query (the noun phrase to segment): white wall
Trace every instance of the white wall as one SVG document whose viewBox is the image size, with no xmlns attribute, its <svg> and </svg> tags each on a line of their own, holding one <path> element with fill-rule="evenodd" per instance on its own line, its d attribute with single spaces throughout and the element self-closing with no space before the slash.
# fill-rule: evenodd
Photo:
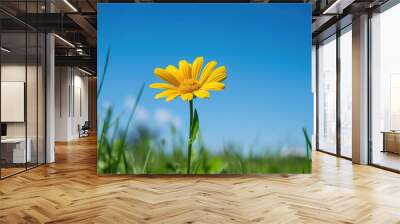
<svg viewBox="0 0 400 224">
<path fill-rule="evenodd" d="M 69 111 L 68 110 L 69 106 L 68 102 L 69 98 L 68 94 L 69 90 L 68 90 L 70 83 L 69 68 L 65 67 L 56 67 L 55 70 L 55 114 L 54 112 L 55 118 L 55 141 L 64 141 L 68 140 L 69 125 L 68 124 Z"/>
<path fill-rule="evenodd" d="M 82 76 L 82 73 L 79 73 L 77 76 L 75 72 L 74 78 L 74 93 L 72 94 L 76 94 L 73 96 L 74 102 L 74 108 L 72 108 L 73 115 L 72 124 L 71 124 L 73 128 L 72 127 L 71 133 L 74 138 L 78 137 L 79 133 L 78 132 L 78 127 L 77 129 L 78 124 L 83 125 L 85 121 L 88 121 L 88 77 L 86 76 Z M 77 70 L 74 71 L 76 72 Z"/>
<path fill-rule="evenodd" d="M 78 125 L 83 125 L 88 119 L 88 78 L 76 68 L 68 67 L 56 67 L 56 80 L 55 87 L 56 85 L 55 98 L 55 141 L 67 141 L 79 138 Z"/>
</svg>

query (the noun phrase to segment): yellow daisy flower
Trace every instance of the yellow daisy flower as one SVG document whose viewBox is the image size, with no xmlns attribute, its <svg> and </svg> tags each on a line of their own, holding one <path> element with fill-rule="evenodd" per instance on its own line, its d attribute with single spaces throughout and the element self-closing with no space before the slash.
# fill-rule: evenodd
<svg viewBox="0 0 400 224">
<path fill-rule="evenodd" d="M 227 72 L 225 66 L 216 67 L 218 62 L 214 61 L 209 61 L 203 69 L 202 68 L 204 60 L 203 57 L 197 57 L 191 65 L 185 60 L 181 60 L 179 63 L 179 69 L 172 65 L 169 65 L 165 68 L 156 68 L 154 71 L 155 75 L 168 83 L 154 83 L 150 85 L 150 88 L 159 89 L 165 89 L 154 97 L 157 99 L 166 98 L 167 102 L 171 101 L 177 97 L 180 96 L 183 101 L 191 101 L 194 97 L 203 98 L 208 98 L 210 95 L 209 90 L 218 91 L 223 90 L 225 86 L 222 82 L 227 78 Z"/>
</svg>

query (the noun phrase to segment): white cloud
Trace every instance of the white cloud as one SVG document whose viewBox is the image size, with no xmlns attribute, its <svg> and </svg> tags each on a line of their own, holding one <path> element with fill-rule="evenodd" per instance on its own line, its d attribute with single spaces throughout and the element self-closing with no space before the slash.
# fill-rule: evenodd
<svg viewBox="0 0 400 224">
<path fill-rule="evenodd" d="M 103 108 L 107 110 L 108 109 L 109 109 L 112 105 L 111 101 L 107 100 L 104 100 L 102 103 Z"/>
<path fill-rule="evenodd" d="M 133 109 L 133 108 L 135 104 L 135 98 L 134 98 L 131 96 L 127 96 L 125 99 L 125 107 L 128 109 Z"/>
<path fill-rule="evenodd" d="M 164 124 L 170 122 L 171 120 L 172 115 L 170 114 L 168 110 L 161 108 L 162 109 L 157 109 L 155 112 L 155 118 L 156 122 L 160 124 Z"/>
<path fill-rule="evenodd" d="M 177 128 L 181 127 L 182 123 L 182 121 L 180 117 L 177 116 L 173 118 L 172 121 L 173 125 Z"/>
<path fill-rule="evenodd" d="M 141 106 L 138 106 L 135 112 L 135 117 L 139 120 L 140 120 L 144 121 L 148 119 L 149 115 L 148 110 Z"/>
<path fill-rule="evenodd" d="M 143 121 L 148 119 L 149 115 L 149 113 L 147 109 L 139 105 L 138 104 L 135 113 L 135 118 L 136 118 Z M 133 96 L 127 96 L 124 103 L 127 110 L 131 110 L 134 108 L 136 100 L 135 99 Z"/>
<path fill-rule="evenodd" d="M 176 127 L 180 127 L 182 123 L 182 121 L 179 116 L 175 116 L 171 114 L 168 110 L 163 108 L 160 108 L 155 111 L 155 119 L 156 121 L 159 125 L 172 124 Z"/>
</svg>

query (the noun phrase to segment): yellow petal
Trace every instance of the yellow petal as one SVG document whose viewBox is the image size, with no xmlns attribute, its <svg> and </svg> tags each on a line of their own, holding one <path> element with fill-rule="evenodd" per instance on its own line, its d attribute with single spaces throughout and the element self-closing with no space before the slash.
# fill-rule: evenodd
<svg viewBox="0 0 400 224">
<path fill-rule="evenodd" d="M 150 88 L 159 89 L 176 89 L 176 87 L 170 84 L 166 83 L 154 83 L 149 85 Z"/>
<path fill-rule="evenodd" d="M 189 63 L 185 60 L 181 60 L 179 63 L 179 69 L 182 74 L 184 78 L 189 79 L 191 78 L 191 67 Z"/>
<path fill-rule="evenodd" d="M 177 93 L 174 93 L 176 94 L 172 94 L 167 97 L 165 101 L 168 102 L 172 101 L 174 99 L 181 94 Z"/>
<path fill-rule="evenodd" d="M 199 81 L 200 81 L 200 85 L 203 85 L 211 74 L 213 70 L 217 64 L 217 62 L 216 61 L 212 61 L 208 63 L 207 64 L 204 68 L 203 70 Z"/>
<path fill-rule="evenodd" d="M 187 101 L 189 101 L 193 99 L 193 94 L 191 93 L 186 93 L 181 95 L 182 100 Z"/>
<path fill-rule="evenodd" d="M 223 83 L 217 82 L 211 82 L 204 84 L 201 89 L 204 90 L 214 90 L 216 91 L 223 90 L 225 86 Z"/>
<path fill-rule="evenodd" d="M 200 98 L 208 98 L 210 94 L 209 93 L 207 90 L 203 90 L 201 89 L 196 91 L 195 90 L 194 95 Z"/>
<path fill-rule="evenodd" d="M 221 82 L 225 80 L 227 76 L 227 72 L 225 66 L 221 66 L 214 70 L 210 76 L 206 81 L 207 82 Z"/>
<path fill-rule="evenodd" d="M 173 65 L 169 65 L 166 67 L 166 71 L 167 71 L 171 74 L 176 78 L 177 78 L 180 83 L 184 82 L 183 81 L 183 76 L 181 72 L 174 66 Z"/>
<path fill-rule="evenodd" d="M 156 68 L 153 73 L 163 80 L 173 85 L 178 86 L 180 85 L 180 82 L 171 74 L 165 70 L 161 68 Z"/>
<path fill-rule="evenodd" d="M 204 58 L 202 57 L 197 57 L 193 62 L 192 66 L 191 75 L 193 79 L 197 79 L 203 64 Z"/>
<path fill-rule="evenodd" d="M 175 90 L 174 90 L 169 89 L 165 90 L 159 93 L 155 96 L 155 99 L 159 99 L 165 97 L 167 97 L 173 94 L 177 94 L 177 91 Z"/>
</svg>

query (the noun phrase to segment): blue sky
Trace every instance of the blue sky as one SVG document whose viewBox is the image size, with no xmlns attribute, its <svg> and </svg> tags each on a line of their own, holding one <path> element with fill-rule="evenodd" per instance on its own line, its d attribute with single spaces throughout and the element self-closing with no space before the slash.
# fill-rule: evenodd
<svg viewBox="0 0 400 224">
<path fill-rule="evenodd" d="M 177 125 L 181 132 L 186 136 L 188 127 L 188 104 L 178 99 L 168 103 L 153 98 L 158 91 L 148 88 L 148 84 L 161 81 L 153 74 L 154 68 L 172 64 L 177 65 L 179 60 L 185 59 L 191 62 L 197 56 L 203 56 L 205 61 L 216 60 L 219 65 L 225 65 L 228 72 L 225 91 L 211 93 L 210 100 L 196 99 L 194 103 L 200 115 L 200 127 L 205 143 L 217 148 L 228 142 L 233 141 L 246 147 L 250 145 L 270 145 L 280 147 L 304 147 L 304 138 L 300 129 L 305 126 L 311 134 L 313 109 L 311 87 L 311 6 L 307 4 L 98 4 L 98 72 L 102 71 L 107 50 L 111 46 L 111 55 L 108 72 L 99 102 L 100 118 L 104 110 L 104 105 L 112 104 L 116 111 L 121 111 L 130 106 L 142 83 L 147 83 L 135 123 L 145 123 L 162 133 L 167 123 L 171 122 Z"/>
</svg>

